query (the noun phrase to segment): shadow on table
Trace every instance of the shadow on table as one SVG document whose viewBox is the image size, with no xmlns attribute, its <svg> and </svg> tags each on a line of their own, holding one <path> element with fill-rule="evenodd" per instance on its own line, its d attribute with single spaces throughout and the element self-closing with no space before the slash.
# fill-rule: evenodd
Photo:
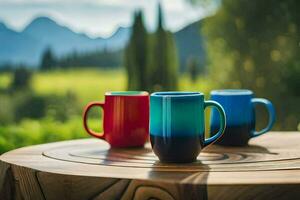
<svg viewBox="0 0 300 200">
<path fill-rule="evenodd" d="M 226 146 L 214 144 L 214 145 L 211 146 L 211 148 L 209 148 L 207 152 L 216 152 L 214 151 L 223 152 L 221 151 L 226 152 L 245 153 L 252 153 L 263 154 L 278 155 L 278 153 L 269 151 L 268 149 L 262 146 L 258 145 L 252 145 L 252 144 L 245 146 L 241 147 L 237 146 Z"/>
<path fill-rule="evenodd" d="M 110 148 L 103 153 L 105 159 L 101 160 L 102 164 L 113 165 L 118 165 L 122 166 L 122 162 L 125 166 L 133 166 L 139 167 L 143 165 L 143 164 L 147 164 L 149 166 L 154 162 L 153 157 L 154 156 L 148 155 L 152 152 L 151 148 L 143 147 L 132 147 L 128 148 Z"/>
</svg>

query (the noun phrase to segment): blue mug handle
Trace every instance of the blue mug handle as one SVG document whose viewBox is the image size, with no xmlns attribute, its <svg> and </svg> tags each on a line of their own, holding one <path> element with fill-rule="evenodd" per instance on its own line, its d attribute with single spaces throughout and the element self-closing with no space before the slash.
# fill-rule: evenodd
<svg viewBox="0 0 300 200">
<path fill-rule="evenodd" d="M 250 133 L 252 134 L 251 137 L 256 137 L 261 135 L 269 131 L 272 127 L 275 121 L 275 110 L 272 103 L 269 100 L 261 98 L 253 98 L 251 101 L 252 105 L 255 106 L 257 104 L 261 104 L 265 105 L 268 111 L 269 115 L 269 119 L 267 127 L 259 131 L 256 131 L 254 130 Z"/>
<path fill-rule="evenodd" d="M 215 101 L 208 100 L 210 101 L 204 101 L 204 109 L 205 109 L 210 106 L 211 106 L 215 107 L 218 111 L 220 116 L 220 128 L 218 132 L 214 135 L 206 139 L 205 139 L 204 143 L 204 147 L 205 147 L 213 143 L 217 140 L 223 135 L 226 125 L 226 117 L 225 112 L 223 108 L 220 104 Z"/>
</svg>

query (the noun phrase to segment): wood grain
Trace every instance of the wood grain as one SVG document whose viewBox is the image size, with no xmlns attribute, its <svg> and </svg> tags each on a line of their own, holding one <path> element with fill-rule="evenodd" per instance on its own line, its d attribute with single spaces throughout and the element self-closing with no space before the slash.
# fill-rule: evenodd
<svg viewBox="0 0 300 200">
<path fill-rule="evenodd" d="M 148 144 L 144 148 L 118 149 L 110 149 L 108 144 L 102 140 L 92 139 L 75 140 L 21 148 L 4 154 L 0 156 L 0 199 L 72 199 L 76 200 L 87 199 L 226 199 L 300 199 L 300 132 L 294 132 L 286 133 L 279 132 L 267 134 L 251 140 L 248 147 L 224 147 L 213 145 L 204 150 L 199 156 L 197 162 L 188 164 L 168 164 L 160 163 Z"/>
<path fill-rule="evenodd" d="M 117 182 L 119 181 L 119 179 L 103 178 L 90 177 L 87 182 L 86 177 L 55 174 L 43 172 L 37 172 L 37 176 L 41 186 L 43 193 L 47 200 L 56 200 L 58 195 L 62 199 L 70 199 L 74 200 L 87 199 L 91 199 L 104 191 L 109 188 Z"/>
<path fill-rule="evenodd" d="M 0 197 L 3 197 L 3 200 L 14 199 L 14 191 L 15 191 L 13 187 L 14 187 L 14 182 L 10 166 L 9 164 L 2 162 L 0 162 Z"/>
</svg>

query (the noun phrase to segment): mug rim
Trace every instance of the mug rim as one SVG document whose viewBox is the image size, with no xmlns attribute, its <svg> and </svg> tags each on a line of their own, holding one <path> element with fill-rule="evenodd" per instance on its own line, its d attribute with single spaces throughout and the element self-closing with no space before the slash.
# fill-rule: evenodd
<svg viewBox="0 0 300 200">
<path fill-rule="evenodd" d="M 126 96 L 130 97 L 135 96 L 149 96 L 149 93 L 146 91 L 111 91 L 109 92 L 105 92 L 105 96 Z"/>
<path fill-rule="evenodd" d="M 160 92 L 155 92 L 151 94 L 151 97 L 170 97 L 174 98 L 187 97 L 200 96 L 204 96 L 204 94 L 200 92 L 183 91 L 164 91 Z"/>
<path fill-rule="evenodd" d="M 253 95 L 253 92 L 251 90 L 245 89 L 220 89 L 218 90 L 213 90 L 209 93 L 212 95 L 219 95 L 226 96 L 241 95 Z"/>
</svg>

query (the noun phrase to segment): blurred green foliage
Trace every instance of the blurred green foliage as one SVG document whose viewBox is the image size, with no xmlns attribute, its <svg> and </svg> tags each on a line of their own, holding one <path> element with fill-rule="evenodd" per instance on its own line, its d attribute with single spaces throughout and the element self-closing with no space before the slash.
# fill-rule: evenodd
<svg viewBox="0 0 300 200">
<path fill-rule="evenodd" d="M 0 94 L 0 126 L 6 124 L 13 123 L 14 121 L 14 113 L 15 113 L 13 104 L 11 102 L 11 98 L 6 94 Z"/>
<path fill-rule="evenodd" d="M 76 126 L 76 131 L 72 128 L 73 126 L 74 120 L 69 120 L 74 118 L 81 110 L 76 97 L 73 93 L 67 91 L 65 95 L 61 96 L 57 95 L 46 95 L 42 96 L 35 93 L 31 86 L 31 79 L 33 74 L 30 70 L 23 68 L 18 68 L 12 72 L 12 80 L 10 85 L 1 89 L 0 94 L 0 153 L 2 153 L 13 148 L 31 144 L 42 143 L 48 141 L 55 141 L 65 139 L 77 138 L 80 132 L 78 126 Z M 73 133 L 67 131 L 75 131 Z M 70 124 L 67 127 L 66 124 Z"/>
<path fill-rule="evenodd" d="M 52 117 L 60 121 L 66 121 L 67 119 L 81 111 L 76 95 L 70 91 L 65 91 L 65 95 L 40 95 L 35 93 L 31 86 L 31 80 L 33 73 L 29 69 L 23 68 L 19 68 L 13 71 L 12 79 L 11 83 L 7 88 L 3 88 L 1 92 L 0 104 L 1 108 L 0 120 L 0 124 L 6 124 L 14 122 L 18 122 L 25 118 L 38 119 L 45 117 Z"/>
<path fill-rule="evenodd" d="M 298 105 L 300 101 L 300 39 L 300 1 L 294 0 L 279 1 L 273 0 L 254 0 L 250 1 L 244 0 L 223 0 L 220 8 L 215 15 L 206 19 L 202 30 L 207 39 L 207 46 L 210 64 L 209 68 L 211 77 L 217 84 L 218 88 L 247 88 L 253 90 L 258 97 L 264 97 L 269 99 L 275 104 L 277 115 L 277 120 L 274 130 L 296 130 L 300 117 L 300 106 Z"/>
<path fill-rule="evenodd" d="M 0 154 L 5 152 L 9 150 L 24 146 L 43 143 L 47 142 L 51 142 L 70 139 L 83 138 L 87 136 L 82 127 L 81 118 L 73 118 L 65 122 L 60 122 L 56 120 L 49 118 L 46 118 L 38 120 L 28 119 L 24 119 L 18 123 L 14 123 L 4 126 L 0 126 Z M 99 120 L 93 120 L 93 119 L 89 122 L 93 121 L 94 125 L 89 125 L 92 127 L 96 127 L 96 121 L 99 126 Z"/>
</svg>

